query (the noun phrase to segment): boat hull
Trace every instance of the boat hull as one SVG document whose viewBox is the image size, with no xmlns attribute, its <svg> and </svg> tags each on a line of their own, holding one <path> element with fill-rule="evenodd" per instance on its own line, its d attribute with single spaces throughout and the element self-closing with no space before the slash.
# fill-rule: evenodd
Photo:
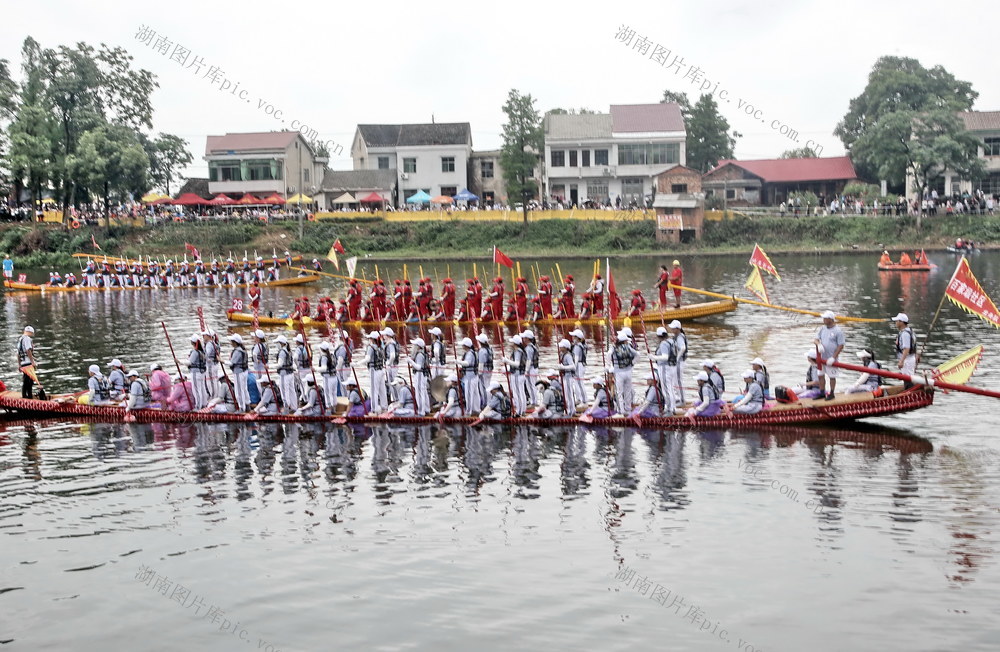
<svg viewBox="0 0 1000 652">
<path fill-rule="evenodd" d="M 690 420 L 683 416 L 648 418 L 640 422 L 624 417 L 592 420 L 588 425 L 597 426 L 639 427 L 662 430 L 745 429 L 764 426 L 826 423 L 892 415 L 927 407 L 933 403 L 934 388 L 918 386 L 906 391 L 897 386 L 888 389 L 887 394 L 877 398 L 868 393 L 842 395 L 833 401 L 807 400 L 789 404 L 776 404 L 754 415 L 734 415 L 730 418 L 723 414 L 713 417 Z M 275 423 L 331 422 L 361 424 L 432 424 L 437 423 L 469 425 L 477 420 L 473 417 L 450 418 L 441 420 L 431 417 L 345 417 L 340 413 L 314 417 L 283 415 L 267 416 L 226 413 L 182 412 L 153 409 L 138 410 L 128 413 L 123 407 L 86 405 L 77 403 L 74 396 L 56 397 L 50 400 L 24 399 L 15 391 L 0 393 L 0 407 L 11 412 L 48 418 L 116 423 L 130 421 L 145 423 L 211 423 L 228 422 Z M 549 425 L 580 425 L 579 417 L 540 419 L 528 416 L 514 419 L 489 421 L 495 423 Z"/>
<path fill-rule="evenodd" d="M 45 293 L 58 292 L 104 292 L 150 290 L 213 289 L 223 287 L 234 287 L 227 284 L 210 286 L 185 286 L 165 287 L 157 285 L 148 287 L 144 286 L 102 287 L 88 287 L 78 286 L 68 287 L 52 286 L 41 284 L 20 283 L 15 281 L 4 281 L 4 287 L 10 290 L 41 292 Z M 320 275 L 308 275 L 285 278 L 275 281 L 259 283 L 259 287 L 264 288 L 302 285 L 315 282 L 320 279 Z M 250 284 L 243 283 L 235 286 L 237 288 L 247 288 Z"/>
<path fill-rule="evenodd" d="M 633 325 L 644 321 L 653 324 L 666 323 L 674 319 L 685 321 L 724 313 L 736 310 L 739 304 L 731 299 L 684 305 L 680 309 L 670 308 L 663 311 L 646 311 L 641 319 L 637 316 L 629 317 L 622 315 L 614 320 L 615 325 L 622 325 L 628 317 Z M 606 324 L 608 319 L 595 317 L 584 319 L 576 318 L 558 319 L 548 318 L 535 321 L 509 321 L 477 320 L 475 324 L 485 327 L 504 325 L 566 326 L 571 327 L 578 323 L 582 325 L 599 326 Z M 383 322 L 368 320 L 352 320 L 341 323 L 341 327 L 364 328 L 369 329 L 388 325 L 397 327 L 414 326 L 429 326 L 450 324 L 471 326 L 474 322 L 461 320 L 410 322 L 390 319 Z M 325 328 L 327 323 L 307 317 L 300 320 L 291 320 L 286 317 L 258 316 L 259 326 L 285 326 L 297 328 L 299 324 L 306 327 Z M 244 312 L 230 311 L 226 314 L 230 321 L 249 324 L 254 322 L 253 314 Z"/>
<path fill-rule="evenodd" d="M 927 272 L 931 271 L 931 264 L 915 264 L 905 265 L 897 264 L 887 265 L 879 264 L 878 269 L 881 272 Z"/>
</svg>

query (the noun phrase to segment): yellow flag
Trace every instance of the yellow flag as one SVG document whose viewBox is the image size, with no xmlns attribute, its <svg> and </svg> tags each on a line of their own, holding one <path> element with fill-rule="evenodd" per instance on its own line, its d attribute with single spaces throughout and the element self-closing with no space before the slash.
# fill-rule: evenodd
<svg viewBox="0 0 1000 652">
<path fill-rule="evenodd" d="M 770 303 L 764 283 L 758 267 L 754 266 L 752 271 L 745 285 L 747 289 L 765 303 L 770 304 Z"/>
<path fill-rule="evenodd" d="M 339 271 L 339 262 L 335 248 L 336 248 L 336 244 L 330 248 L 327 259 L 331 261 L 336 269 Z"/>
<path fill-rule="evenodd" d="M 934 379 L 958 385 L 967 383 L 973 374 L 981 360 L 984 348 L 981 344 L 939 366 L 934 371 Z"/>
</svg>

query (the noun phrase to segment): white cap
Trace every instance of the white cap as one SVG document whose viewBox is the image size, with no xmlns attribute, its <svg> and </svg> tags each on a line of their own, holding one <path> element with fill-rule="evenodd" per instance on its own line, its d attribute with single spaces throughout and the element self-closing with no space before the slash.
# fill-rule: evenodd
<svg viewBox="0 0 1000 652">
<path fill-rule="evenodd" d="M 446 378 L 446 381 L 450 383 L 459 381 L 458 380 L 458 376 L 456 374 L 452 373 L 453 374 L 449 374 Z"/>
<path fill-rule="evenodd" d="M 900 321 L 906 323 L 910 322 L 909 321 L 908 316 L 904 313 L 899 313 L 891 320 L 896 322 Z"/>
<path fill-rule="evenodd" d="M 560 373 L 557 371 L 553 369 L 548 369 L 545 374 L 546 377 L 550 378 L 554 378 L 559 377 Z"/>
<path fill-rule="evenodd" d="M 370 339 L 375 340 L 373 339 L 377 339 L 380 337 L 380 333 L 377 331 L 373 331 L 369 333 L 368 332 L 367 337 Z"/>
<path fill-rule="evenodd" d="M 622 332 L 626 334 L 629 338 L 633 336 L 633 332 L 631 328 L 627 326 L 626 326 L 622 328 Z"/>
<path fill-rule="evenodd" d="M 644 375 L 644 380 L 648 381 L 655 380 L 656 380 L 655 376 L 651 373 L 648 373 Z"/>
<path fill-rule="evenodd" d="M 160 363 L 156 362 L 153 363 L 151 363 L 149 368 L 151 372 L 158 369 L 162 369 Z"/>
<path fill-rule="evenodd" d="M 265 334 L 263 330 L 257 329 L 254 333 L 255 338 L 263 339 L 265 338 Z"/>
<path fill-rule="evenodd" d="M 826 310 L 828 311 L 823 312 L 821 316 L 822 319 L 836 319 L 836 316 L 834 312 L 830 310 Z"/>
<path fill-rule="evenodd" d="M 605 381 L 601 378 L 600 377 L 596 377 L 592 380 L 592 384 L 597 385 L 603 386 L 605 385 Z"/>
<path fill-rule="evenodd" d="M 701 367 L 708 367 L 710 368 L 715 366 L 715 364 L 713 360 L 709 359 L 704 359 L 700 364 Z"/>
<path fill-rule="evenodd" d="M 304 342 L 304 338 L 302 334 L 300 333 L 296 335 L 294 339 L 296 343 L 302 343 Z"/>
<path fill-rule="evenodd" d="M 395 336 L 394 332 L 391 328 L 387 327 L 381 331 L 381 334 L 389 337 L 393 337 Z"/>
<path fill-rule="evenodd" d="M 661 337 L 665 337 L 668 333 L 667 329 L 661 326 L 656 329 L 656 334 Z"/>
<path fill-rule="evenodd" d="M 275 343 L 284 344 L 288 342 L 287 338 L 283 335 L 278 335 L 275 339 Z"/>
<path fill-rule="evenodd" d="M 355 379 L 349 377 L 348 379 L 344 381 L 345 386 L 357 386 L 357 383 Z"/>
<path fill-rule="evenodd" d="M 522 339 L 521 335 L 516 334 L 514 335 L 508 340 L 516 344 L 520 344 L 522 343 Z"/>
<path fill-rule="evenodd" d="M 617 334 L 617 341 L 622 342 L 628 340 L 628 335 L 623 331 L 619 331 Z"/>
<path fill-rule="evenodd" d="M 423 339 L 418 337 L 411 340 L 411 345 L 413 345 L 417 346 L 421 348 L 425 347 L 425 343 Z"/>
<path fill-rule="evenodd" d="M 856 352 L 857 357 L 861 359 L 870 358 L 874 357 L 871 351 L 867 349 L 863 349 Z"/>
<path fill-rule="evenodd" d="M 134 369 L 133 369 L 129 371 L 128 371 L 126 375 L 128 377 L 138 377 L 139 373 Z"/>
<path fill-rule="evenodd" d="M 575 329 L 568 334 L 571 336 L 576 337 L 582 339 L 586 338 L 585 337 L 584 333 L 579 329 Z"/>
<path fill-rule="evenodd" d="M 35 330 L 32 326 L 28 325 L 29 326 L 25 326 L 24 331 L 26 332 L 33 333 L 36 331 Z"/>
<path fill-rule="evenodd" d="M 502 389 L 502 386 L 500 382 L 495 380 L 491 382 L 489 387 L 489 391 L 492 391 L 498 389 Z"/>
<path fill-rule="evenodd" d="M 259 383 L 264 384 L 270 384 L 271 380 L 265 375 L 265 376 L 259 379 L 258 380 Z"/>
<path fill-rule="evenodd" d="M 237 334 L 231 334 L 228 339 L 232 342 L 242 344 L 243 342 L 241 335 Z"/>
<path fill-rule="evenodd" d="M 121 361 L 119 359 L 115 358 L 110 362 L 110 366 L 113 367 L 122 367 L 123 365 Z"/>
<path fill-rule="evenodd" d="M 764 362 L 760 357 L 756 357 L 751 361 L 751 365 L 754 365 L 765 366 Z"/>
<path fill-rule="evenodd" d="M 442 332 L 440 328 L 436 327 L 432 327 L 428 332 L 432 335 L 438 335 L 438 336 L 442 335 Z"/>
<path fill-rule="evenodd" d="M 461 345 L 464 347 L 468 348 L 472 348 L 473 347 L 473 343 L 472 339 L 466 337 L 461 340 Z"/>
<path fill-rule="evenodd" d="M 398 375 L 392 382 L 393 385 L 405 385 L 405 380 L 402 375 Z"/>
<path fill-rule="evenodd" d="M 817 357 L 817 353 L 815 349 L 814 349 L 807 351 L 806 356 L 809 359 L 813 359 L 814 361 Z"/>
<path fill-rule="evenodd" d="M 101 371 L 99 366 L 95 364 L 93 364 L 88 367 L 88 372 L 96 375 L 100 375 Z"/>
<path fill-rule="evenodd" d="M 698 373 L 695 377 L 696 382 L 697 381 L 702 381 L 707 382 L 709 379 L 708 374 L 703 371 Z"/>
<path fill-rule="evenodd" d="M 754 371 L 749 369 L 745 370 L 742 374 L 742 378 L 747 379 L 753 378 L 754 376 Z"/>
<path fill-rule="evenodd" d="M 527 337 L 531 339 L 535 339 L 535 336 L 532 330 L 528 329 L 525 329 L 521 334 L 522 337 Z"/>
<path fill-rule="evenodd" d="M 329 350 L 330 348 L 330 343 L 326 341 L 324 341 L 320 344 L 319 348 L 322 350 Z"/>
<path fill-rule="evenodd" d="M 488 343 L 488 337 L 485 333 L 481 333 L 476 336 L 476 340 L 482 343 Z"/>
<path fill-rule="evenodd" d="M 570 348 L 571 345 L 569 341 L 565 339 L 562 339 L 558 344 L 558 348 Z"/>
<path fill-rule="evenodd" d="M 201 335 L 204 337 L 209 337 L 213 335 L 212 331 L 209 329 L 207 329 L 203 331 L 202 330 Z"/>
<path fill-rule="evenodd" d="M 192 343 L 201 341 L 201 338 L 199 334 L 193 334 L 190 336 L 190 340 Z"/>
<path fill-rule="evenodd" d="M 678 329 L 682 328 L 682 327 L 681 323 L 677 319 L 673 320 L 668 324 L 668 328 L 674 329 Z"/>
</svg>

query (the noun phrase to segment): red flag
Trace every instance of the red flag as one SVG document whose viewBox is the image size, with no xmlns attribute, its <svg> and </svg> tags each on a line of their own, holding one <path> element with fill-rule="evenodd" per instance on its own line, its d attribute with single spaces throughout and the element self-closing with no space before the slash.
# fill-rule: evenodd
<svg viewBox="0 0 1000 652">
<path fill-rule="evenodd" d="M 341 254 L 345 254 L 346 250 L 345 249 L 338 238 L 335 242 L 333 246 L 334 251 Z"/>
<path fill-rule="evenodd" d="M 200 258 L 200 254 L 197 248 L 189 243 L 185 242 L 185 249 L 190 252 L 196 259 Z"/>
<path fill-rule="evenodd" d="M 92 233 L 91 239 L 92 237 L 92 244 L 95 249 L 99 251 L 101 250 L 100 246 L 97 243 L 95 238 L 93 234 Z"/>
<path fill-rule="evenodd" d="M 965 310 L 983 319 L 995 327 L 1000 328 L 1000 313 L 993 302 L 984 291 L 970 269 L 967 259 L 963 257 L 959 262 L 958 266 L 946 290 L 946 296 L 954 303 Z"/>
<path fill-rule="evenodd" d="M 494 247 L 493 262 L 504 266 L 513 269 L 514 267 L 514 261 L 504 254 L 495 246 Z"/>
<path fill-rule="evenodd" d="M 609 302 L 608 306 L 610 315 L 612 319 L 617 318 L 620 308 L 620 304 L 612 272 L 611 273 L 610 263 L 607 267 Z"/>
<path fill-rule="evenodd" d="M 749 262 L 749 264 L 774 276 L 780 281 L 780 276 L 767 255 L 756 243 Z"/>
</svg>

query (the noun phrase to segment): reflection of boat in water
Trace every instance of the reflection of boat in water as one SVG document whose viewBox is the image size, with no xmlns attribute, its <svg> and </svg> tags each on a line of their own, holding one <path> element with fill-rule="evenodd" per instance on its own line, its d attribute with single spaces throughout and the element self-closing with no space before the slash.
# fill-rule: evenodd
<svg viewBox="0 0 1000 652">
<path fill-rule="evenodd" d="M 878 266 L 878 271 L 883 272 L 930 272 L 933 266 L 930 264 L 912 264 L 906 265 L 894 263 L 892 264 L 880 264 Z"/>
<path fill-rule="evenodd" d="M 219 284 L 208 286 L 178 286 L 170 287 L 158 285 L 144 286 L 120 286 L 94 287 L 77 285 L 70 287 L 26 283 L 4 280 L 4 287 L 12 290 L 33 291 L 45 293 L 60 292 L 104 292 L 146 290 L 178 290 L 195 289 L 204 290 L 233 287 L 228 284 Z M 289 286 L 293 286 L 311 283 L 319 280 L 319 275 L 303 275 L 258 283 L 261 288 Z M 250 284 L 244 283 L 238 283 L 235 287 L 240 288 L 247 288 Z"/>
<path fill-rule="evenodd" d="M 844 448 L 876 450 L 889 449 L 905 453 L 923 454 L 933 452 L 932 442 L 907 430 L 862 422 L 858 422 L 846 427 L 838 426 L 781 426 L 761 428 L 756 431 L 763 438 L 771 438 L 776 446 L 785 447 L 801 442 L 814 446 L 838 445 Z M 733 433 L 734 437 L 751 437 L 753 433 L 745 432 Z"/>
<path fill-rule="evenodd" d="M 658 417 L 636 420 L 625 417 L 588 420 L 589 425 L 604 426 L 637 426 L 654 429 L 751 429 L 761 426 L 835 422 L 900 413 L 929 406 L 933 403 L 934 389 L 919 386 L 909 390 L 894 386 L 888 388 L 883 396 L 875 397 L 870 393 L 844 394 L 831 401 L 817 400 L 803 400 L 786 404 L 778 403 L 756 414 L 719 415 L 691 420 L 683 416 Z M 92 419 L 112 423 L 132 421 L 143 423 L 158 422 L 189 423 L 193 422 L 216 423 L 222 422 L 277 423 L 327 422 L 369 424 L 428 424 L 443 423 L 467 425 L 481 422 L 472 416 L 438 420 L 432 417 L 343 417 L 347 407 L 345 398 L 337 407 L 335 412 L 321 416 L 262 415 L 233 413 L 180 412 L 156 409 L 143 409 L 127 413 L 124 407 L 79 404 L 76 395 L 55 396 L 48 400 L 24 399 L 15 391 L 0 392 L 0 407 L 10 412 L 38 415 L 51 418 Z M 497 422 L 545 426 L 581 424 L 576 415 L 569 417 L 542 419 L 529 416 Z"/>
</svg>

